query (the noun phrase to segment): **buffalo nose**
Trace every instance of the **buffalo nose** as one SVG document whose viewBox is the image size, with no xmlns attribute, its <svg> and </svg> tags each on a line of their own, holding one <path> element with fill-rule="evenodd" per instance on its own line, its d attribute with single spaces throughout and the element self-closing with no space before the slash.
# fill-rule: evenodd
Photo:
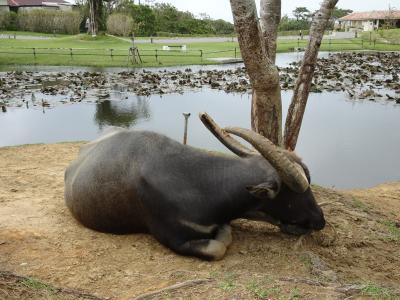
<svg viewBox="0 0 400 300">
<path fill-rule="evenodd" d="M 325 227 L 326 223 L 325 218 L 324 220 L 324 216 L 322 216 L 318 221 L 314 222 L 312 228 L 315 230 L 321 230 Z"/>
</svg>

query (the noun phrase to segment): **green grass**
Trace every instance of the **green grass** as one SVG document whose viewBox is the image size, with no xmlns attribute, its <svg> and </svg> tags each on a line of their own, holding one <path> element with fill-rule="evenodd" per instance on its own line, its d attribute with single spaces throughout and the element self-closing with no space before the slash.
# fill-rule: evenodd
<svg viewBox="0 0 400 300">
<path fill-rule="evenodd" d="M 394 299 L 394 295 L 391 293 L 389 289 L 370 283 L 369 282 L 362 290 L 362 295 L 373 297 L 373 299 Z"/>
<path fill-rule="evenodd" d="M 29 65 L 82 66 L 107 67 L 116 66 L 133 66 L 128 60 L 128 50 L 131 46 L 131 42 L 123 39 L 104 35 L 99 35 L 94 38 L 85 34 L 71 36 L 67 35 L 47 40 L 0 39 L 0 65 Z M 240 57 L 238 42 L 223 42 L 221 43 L 187 43 L 188 52 L 174 51 L 161 51 L 163 44 L 137 44 L 143 61 L 141 65 L 146 67 L 157 66 L 203 64 L 213 64 L 217 62 L 207 59 L 225 57 L 234 58 L 236 48 L 236 57 Z M 383 44 L 370 45 L 361 39 L 333 40 L 323 40 L 320 51 L 340 51 L 370 49 L 374 50 L 400 50 L 400 45 L 394 46 Z M 299 47 L 305 48 L 308 40 L 279 40 L 277 52 L 290 52 Z"/>
<path fill-rule="evenodd" d="M 16 34 L 18 36 L 35 36 L 52 37 L 56 37 L 69 36 L 66 34 L 61 34 L 57 33 L 55 34 L 43 33 L 35 32 L 17 31 L 1 31 L 0 29 L 0 35 L 12 35 Z"/>
<path fill-rule="evenodd" d="M 41 282 L 35 279 L 31 278 L 27 278 L 23 280 L 22 279 L 21 284 L 31 289 L 38 290 L 44 290 L 48 291 L 51 294 L 55 294 L 59 292 L 59 290 L 47 284 Z"/>
<path fill-rule="evenodd" d="M 254 280 L 247 284 L 246 289 L 247 291 L 255 297 L 263 299 L 271 297 L 280 295 L 282 291 L 281 288 L 277 287 L 267 287 L 263 284 Z"/>
<path fill-rule="evenodd" d="M 369 206 L 363 202 L 354 197 L 352 197 L 353 203 L 353 207 L 357 208 L 365 212 L 368 212 L 369 210 Z"/>
<path fill-rule="evenodd" d="M 397 227 L 395 222 L 386 220 L 382 222 L 386 227 L 389 233 L 389 240 L 396 242 L 400 242 L 400 228 Z"/>
<path fill-rule="evenodd" d="M 400 28 L 396 28 L 398 29 L 376 30 L 378 31 L 368 32 L 364 32 L 362 36 L 363 39 L 368 42 L 371 40 L 372 42 L 375 41 L 379 43 L 388 44 L 388 43 L 395 44 L 399 44 L 400 46 Z"/>
<path fill-rule="evenodd" d="M 222 281 L 220 282 L 219 287 L 223 290 L 227 292 L 231 292 L 236 289 L 235 276 L 236 278 L 235 274 L 226 273 Z"/>
</svg>

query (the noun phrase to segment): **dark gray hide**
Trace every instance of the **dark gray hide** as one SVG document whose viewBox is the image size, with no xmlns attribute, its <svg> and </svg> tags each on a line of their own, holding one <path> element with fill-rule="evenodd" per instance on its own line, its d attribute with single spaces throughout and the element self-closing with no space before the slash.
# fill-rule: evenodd
<svg viewBox="0 0 400 300">
<path fill-rule="evenodd" d="M 288 223 L 296 224 L 296 210 L 301 216 L 301 226 L 320 229 L 323 216 L 313 197 L 301 199 L 302 203 L 292 203 L 290 197 L 280 204 L 274 198 L 278 192 L 286 189 L 275 170 L 265 159 L 259 156 L 244 159 L 232 156 L 217 155 L 182 144 L 154 132 L 128 130 L 116 128 L 106 135 L 82 147 L 78 157 L 65 171 L 65 201 L 73 216 L 85 226 L 103 232 L 122 233 L 147 232 L 153 235 L 159 242 L 180 254 L 194 256 L 205 259 L 221 259 L 231 241 L 230 221 L 251 212 L 272 207 L 272 212 L 268 214 L 276 220 L 286 213 L 293 214 Z M 291 202 L 295 211 L 290 208 Z M 315 219 L 310 220 L 307 216 Z"/>
</svg>

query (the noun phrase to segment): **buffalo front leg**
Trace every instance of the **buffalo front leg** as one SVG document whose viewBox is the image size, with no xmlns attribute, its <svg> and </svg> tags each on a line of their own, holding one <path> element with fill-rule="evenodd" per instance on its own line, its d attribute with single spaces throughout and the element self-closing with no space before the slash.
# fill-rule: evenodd
<svg viewBox="0 0 400 300">
<path fill-rule="evenodd" d="M 184 255 L 193 256 L 203 259 L 208 260 L 218 260 L 222 259 L 225 254 L 227 249 L 226 245 L 222 242 L 217 240 L 211 239 L 202 239 L 198 240 L 191 240 L 184 243 L 180 245 L 174 250 L 179 253 Z"/>
<path fill-rule="evenodd" d="M 232 235 L 231 226 L 229 225 L 223 225 L 219 227 L 216 235 L 215 240 L 222 242 L 226 247 L 230 247 L 229 246 L 232 242 Z"/>
<path fill-rule="evenodd" d="M 223 225 L 218 228 L 214 239 L 207 239 L 191 240 L 186 242 L 182 244 L 177 247 L 176 251 L 181 254 L 193 256 L 208 260 L 218 260 L 222 259 L 226 252 L 227 248 L 232 242 L 232 238 L 231 227 L 228 225 Z"/>
</svg>

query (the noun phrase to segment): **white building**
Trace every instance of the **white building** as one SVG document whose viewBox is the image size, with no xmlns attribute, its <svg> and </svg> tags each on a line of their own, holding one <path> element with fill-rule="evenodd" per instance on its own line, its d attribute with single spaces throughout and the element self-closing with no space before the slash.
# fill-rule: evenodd
<svg viewBox="0 0 400 300">
<path fill-rule="evenodd" d="M 385 11 L 356 12 L 355 12 L 341 18 L 337 22 L 337 26 L 342 29 L 349 30 L 356 30 L 371 31 L 382 27 L 388 24 L 392 27 L 400 28 L 400 10 L 387 10 Z"/>
<path fill-rule="evenodd" d="M 8 12 L 9 10 L 8 1 L 6 0 L 0 0 L 0 13 L 3 12 Z"/>
<path fill-rule="evenodd" d="M 25 11 L 35 9 L 61 10 L 71 10 L 74 5 L 64 0 L 47 0 L 49 1 L 43 0 L 6 0 L 6 2 L 8 2 L 9 9 L 16 12 L 19 11 Z M 2 0 L 0 0 L 0 4 Z"/>
</svg>

